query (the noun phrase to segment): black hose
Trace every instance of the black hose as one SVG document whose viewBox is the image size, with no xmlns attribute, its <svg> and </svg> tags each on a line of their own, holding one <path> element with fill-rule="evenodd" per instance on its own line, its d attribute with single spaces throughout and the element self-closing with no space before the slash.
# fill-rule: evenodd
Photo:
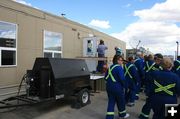
<svg viewBox="0 0 180 119">
<path fill-rule="evenodd" d="M 22 82 L 26 79 L 27 75 L 28 74 L 25 74 L 22 79 L 19 85 L 18 90 L 17 96 L 19 96 L 20 91 L 22 86 Z M 19 104 L 19 100 L 17 100 L 17 104 Z"/>
<path fill-rule="evenodd" d="M 27 77 L 28 75 L 29 74 L 25 74 L 22 78 L 18 88 L 17 96 L 19 96 L 20 91 L 22 86 L 23 80 L 24 82 Z M 3 113 L 15 110 L 17 107 L 17 106 L 13 108 L 7 108 L 7 110 L 0 111 L 0 113 Z M 17 104 L 19 104 L 19 100 L 17 100 Z"/>
<path fill-rule="evenodd" d="M 26 79 L 27 75 L 28 74 L 25 74 L 22 79 L 19 85 L 18 90 L 17 96 L 19 96 L 20 90 L 21 90 L 22 82 Z"/>
</svg>

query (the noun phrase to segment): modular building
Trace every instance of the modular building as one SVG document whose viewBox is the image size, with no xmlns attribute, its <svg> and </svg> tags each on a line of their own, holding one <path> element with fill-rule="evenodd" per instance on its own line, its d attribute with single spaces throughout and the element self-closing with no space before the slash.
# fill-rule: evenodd
<svg viewBox="0 0 180 119">
<path fill-rule="evenodd" d="M 64 17 L 51 14 L 32 7 L 28 6 L 9 0 L 0 0 L 0 97 L 4 96 L 17 93 L 17 89 L 21 79 L 28 69 L 32 69 L 36 57 L 43 57 L 66 58 L 75 58 L 84 56 L 84 39 L 96 39 L 97 44 L 101 38 L 104 41 L 108 48 L 106 52 L 106 57 L 113 57 L 115 52 L 113 47 L 117 46 L 123 49 L 124 53 L 125 53 L 126 46 L 125 42 L 110 36 L 106 34 L 76 22 L 70 20 Z"/>
</svg>

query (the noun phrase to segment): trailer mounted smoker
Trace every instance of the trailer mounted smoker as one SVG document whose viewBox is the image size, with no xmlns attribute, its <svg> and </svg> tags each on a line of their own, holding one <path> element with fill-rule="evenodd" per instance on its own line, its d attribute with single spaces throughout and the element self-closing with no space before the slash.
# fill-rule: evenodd
<svg viewBox="0 0 180 119">
<path fill-rule="evenodd" d="M 8 104 L 8 101 L 13 99 L 22 100 L 28 102 L 28 100 L 30 100 L 29 102 L 34 103 L 41 102 L 45 100 L 52 99 L 56 100 L 58 99 L 65 98 L 69 98 L 67 97 L 72 96 L 76 97 L 76 101 L 74 101 L 74 105 L 78 105 L 78 107 L 81 107 L 86 105 L 90 103 L 90 90 L 92 89 L 90 85 L 90 73 L 86 64 L 84 60 L 78 59 L 53 58 L 36 58 L 34 65 L 32 70 L 28 70 L 26 75 L 24 77 L 19 87 L 21 87 L 23 80 L 26 82 L 26 95 L 18 95 L 18 96 L 1 101 L 0 102 L 1 104 L 2 102 L 7 105 L 5 106 L 0 108 L 11 107 L 15 105 Z M 20 104 L 16 104 L 15 106 L 18 106 Z M 32 97 L 36 97 L 37 98 L 32 98 Z"/>
</svg>

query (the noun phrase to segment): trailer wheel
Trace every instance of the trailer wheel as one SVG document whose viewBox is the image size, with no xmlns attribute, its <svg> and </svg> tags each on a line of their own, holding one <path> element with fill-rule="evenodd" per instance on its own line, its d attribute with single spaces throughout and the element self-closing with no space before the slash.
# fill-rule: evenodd
<svg viewBox="0 0 180 119">
<path fill-rule="evenodd" d="M 78 102 L 82 105 L 80 106 L 84 106 L 90 103 L 90 94 L 88 89 L 82 89 L 78 94 Z"/>
</svg>

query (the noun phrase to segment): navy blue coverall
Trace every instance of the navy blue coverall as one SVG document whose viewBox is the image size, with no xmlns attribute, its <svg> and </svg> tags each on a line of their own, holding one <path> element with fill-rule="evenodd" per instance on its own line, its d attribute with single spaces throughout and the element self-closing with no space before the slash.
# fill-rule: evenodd
<svg viewBox="0 0 180 119">
<path fill-rule="evenodd" d="M 174 73 L 170 71 L 166 70 L 162 70 L 164 71 L 154 71 L 149 73 L 147 77 L 147 79 L 149 83 L 147 86 L 147 95 L 149 96 L 151 104 L 152 104 L 152 108 L 154 112 L 153 119 L 165 119 L 165 104 L 176 104 L 177 102 L 177 95 L 179 95 L 180 93 L 180 80 L 178 76 Z"/>
<path fill-rule="evenodd" d="M 108 97 L 108 105 L 107 110 L 106 119 L 114 119 L 114 107 L 116 103 L 118 108 L 119 113 L 119 117 L 124 117 L 126 115 L 125 102 L 125 91 L 124 93 L 125 87 L 125 80 L 123 68 L 120 65 L 116 64 L 117 65 L 112 65 L 108 70 L 105 75 L 106 85 L 106 89 Z"/>
<path fill-rule="evenodd" d="M 137 85 L 136 96 L 138 99 L 139 95 L 139 94 L 141 87 L 142 82 L 143 84 L 143 80 L 145 76 L 144 67 L 144 60 L 141 58 L 137 58 L 134 62 L 134 64 L 136 67 L 137 68 L 140 79 L 138 83 L 137 81 Z"/>
<path fill-rule="evenodd" d="M 123 75 L 125 75 L 126 83 L 126 89 L 125 93 L 126 92 L 125 96 L 126 98 L 126 102 L 134 103 L 136 94 L 137 82 L 139 82 L 140 78 L 139 80 L 139 74 L 137 73 L 137 69 L 133 63 L 129 62 L 128 63 L 124 65 L 125 74 Z"/>
<path fill-rule="evenodd" d="M 153 60 L 149 60 L 147 61 L 146 61 L 144 65 L 145 75 L 145 93 L 147 93 L 147 89 L 146 86 L 149 85 L 147 81 L 147 76 L 149 72 L 155 71 L 159 71 L 160 69 L 156 67 L 159 67 L 159 65 L 157 66 Z M 148 119 L 149 117 L 150 112 L 152 108 L 149 98 L 147 97 L 144 105 L 143 106 L 143 107 L 139 116 L 139 119 Z"/>
<path fill-rule="evenodd" d="M 173 72 L 176 73 L 180 78 L 180 59 L 178 59 L 174 61 L 174 63 Z"/>
</svg>

